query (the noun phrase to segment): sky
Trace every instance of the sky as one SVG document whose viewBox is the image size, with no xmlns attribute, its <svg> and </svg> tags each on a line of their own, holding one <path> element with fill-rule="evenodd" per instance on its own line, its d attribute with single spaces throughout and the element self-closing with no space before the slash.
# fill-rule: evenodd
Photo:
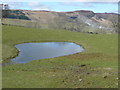
<svg viewBox="0 0 120 90">
<path fill-rule="evenodd" d="M 26 0 L 23 2 L 20 1 L 18 2 L 11 1 L 7 0 L 9 1 L 3 0 L 5 1 L 0 2 L 4 4 L 8 4 L 11 10 L 12 9 L 17 9 L 32 10 L 41 10 L 56 11 L 60 12 L 63 11 L 69 11 L 84 10 L 90 10 L 95 12 L 96 13 L 106 13 L 104 12 L 111 13 L 118 13 L 118 4 L 117 0 L 109 0 L 109 2 L 104 0 L 104 2 L 102 2 L 102 0 L 98 2 L 98 0 L 95 2 L 95 0 L 94 1 L 94 2 L 89 2 L 90 0 L 89 1 L 85 0 L 81 1 L 79 0 L 75 0 L 73 3 L 73 0 L 61 1 L 43 1 L 45 2 L 37 0 L 35 2 L 34 0 L 30 1 L 31 0 L 27 1 Z"/>
</svg>

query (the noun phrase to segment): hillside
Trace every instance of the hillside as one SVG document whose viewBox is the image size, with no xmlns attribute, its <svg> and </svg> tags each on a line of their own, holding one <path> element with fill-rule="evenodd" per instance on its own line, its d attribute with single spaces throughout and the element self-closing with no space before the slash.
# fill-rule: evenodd
<svg viewBox="0 0 120 90">
<path fill-rule="evenodd" d="M 118 15 L 113 13 L 95 13 L 92 11 L 87 11 L 83 10 L 67 12 L 63 12 L 45 11 L 40 11 L 22 10 L 12 10 L 8 13 L 10 14 L 6 17 L 4 18 L 11 18 L 12 20 L 8 20 L 10 21 L 8 22 L 5 20 L 3 20 L 3 24 L 15 25 L 22 26 L 31 27 L 47 29 L 51 28 L 52 29 L 64 29 L 68 30 L 81 32 L 96 33 L 114 33 L 118 32 L 117 28 L 118 20 Z M 16 24 L 16 22 L 17 20 L 13 20 L 14 19 L 18 19 L 22 19 L 24 20 L 20 20 L 20 24 L 19 21 L 19 20 L 18 21 L 18 24 Z M 24 22 L 24 26 L 23 24 L 22 22 Z"/>
</svg>

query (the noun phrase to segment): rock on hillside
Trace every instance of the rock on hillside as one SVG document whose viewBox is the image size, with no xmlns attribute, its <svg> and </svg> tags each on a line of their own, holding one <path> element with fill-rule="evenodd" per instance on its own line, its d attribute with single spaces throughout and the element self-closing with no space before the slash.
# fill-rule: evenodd
<svg viewBox="0 0 120 90">
<path fill-rule="evenodd" d="M 35 22 L 35 25 L 33 25 L 34 27 L 39 28 L 49 28 L 60 29 L 64 29 L 68 30 L 81 32 L 96 33 L 114 33 L 118 32 L 117 28 L 115 27 L 117 27 L 118 15 L 113 13 L 95 13 L 92 11 L 81 10 L 77 11 L 66 12 L 62 12 L 46 11 L 37 11 L 25 10 L 21 10 L 22 14 L 23 12 L 25 16 L 28 17 L 30 22 Z"/>
</svg>

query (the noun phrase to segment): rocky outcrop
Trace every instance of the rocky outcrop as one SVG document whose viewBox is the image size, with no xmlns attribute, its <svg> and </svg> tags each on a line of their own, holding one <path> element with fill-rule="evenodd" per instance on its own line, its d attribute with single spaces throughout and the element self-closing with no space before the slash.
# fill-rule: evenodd
<svg viewBox="0 0 120 90">
<path fill-rule="evenodd" d="M 118 15 L 111 13 L 95 13 L 92 11 L 81 10 L 77 11 L 67 12 L 61 12 L 45 11 L 35 11 L 25 10 L 21 10 L 22 14 L 23 12 L 25 16 L 29 18 L 28 22 L 31 22 L 35 24 L 31 26 L 33 26 L 37 28 L 45 28 L 50 29 L 48 28 L 59 29 L 64 29 L 73 31 L 84 32 L 101 33 L 115 33 L 118 31 L 116 30 L 115 29 L 115 25 L 114 25 L 118 19 L 117 17 Z M 114 17 L 114 20 L 111 19 Z"/>
</svg>

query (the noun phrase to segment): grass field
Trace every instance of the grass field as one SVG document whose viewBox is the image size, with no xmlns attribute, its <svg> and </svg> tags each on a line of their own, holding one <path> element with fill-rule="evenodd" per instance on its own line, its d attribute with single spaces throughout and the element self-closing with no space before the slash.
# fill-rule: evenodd
<svg viewBox="0 0 120 90">
<path fill-rule="evenodd" d="M 79 53 L 72 55 L 64 56 L 53 58 L 48 59 L 36 60 L 29 62 L 25 64 L 18 64 L 3 66 L 3 88 L 114 88 L 118 87 L 118 69 L 118 39 L 118 35 L 116 34 L 87 34 L 78 32 L 74 32 L 62 30 L 53 30 L 37 29 L 21 27 L 13 26 L 9 26 L 3 25 L 3 61 L 7 61 L 11 58 L 16 56 L 18 52 L 14 45 L 27 42 L 57 42 L 61 41 L 74 42 L 78 44 L 83 46 L 85 48 L 85 52 Z"/>
</svg>

